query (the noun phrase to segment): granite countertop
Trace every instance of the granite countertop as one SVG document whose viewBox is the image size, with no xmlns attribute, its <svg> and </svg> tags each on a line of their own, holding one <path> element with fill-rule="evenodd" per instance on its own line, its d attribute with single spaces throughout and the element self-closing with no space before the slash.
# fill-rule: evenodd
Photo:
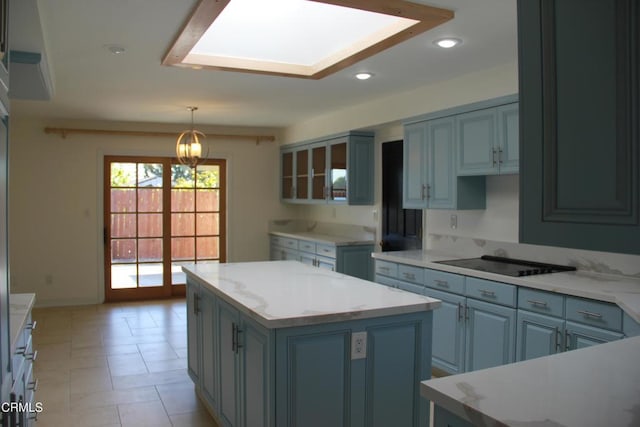
<svg viewBox="0 0 640 427">
<path fill-rule="evenodd" d="M 440 304 L 439 300 L 388 287 L 342 274 L 305 265 L 296 261 L 270 261 L 265 262 L 230 263 L 224 264 L 199 264 L 182 267 L 188 276 L 196 279 L 215 294 L 238 308 L 243 312 L 267 328 L 276 328 L 318 324 L 415 312 L 436 309 Z"/>
<path fill-rule="evenodd" d="M 372 240 L 359 240 L 352 237 L 347 237 L 311 232 L 288 232 L 270 231 L 271 235 L 304 240 L 313 241 L 339 246 L 356 245 L 368 245 L 376 243 Z"/>
<path fill-rule="evenodd" d="M 9 298 L 10 308 L 9 307 L 10 315 L 11 354 L 15 353 L 19 333 L 21 332 L 26 325 L 27 317 L 35 302 L 35 294 L 31 293 L 26 293 L 22 294 L 10 294 Z"/>
<path fill-rule="evenodd" d="M 573 427 L 640 426 L 640 370 L 637 365 L 640 352 L 640 336 L 536 359 L 458 375 L 421 382 L 421 395 L 476 426 L 506 426 Z"/>
<path fill-rule="evenodd" d="M 621 307 L 627 314 L 637 322 L 640 322 L 640 279 L 627 276 L 619 276 L 577 271 L 556 273 L 522 277 L 513 277 L 443 264 L 438 264 L 437 261 L 457 259 L 462 257 L 437 251 L 422 250 L 376 253 L 372 254 L 373 258 L 377 259 L 406 264 L 475 277 L 537 289 L 569 295 L 614 303 Z"/>
</svg>

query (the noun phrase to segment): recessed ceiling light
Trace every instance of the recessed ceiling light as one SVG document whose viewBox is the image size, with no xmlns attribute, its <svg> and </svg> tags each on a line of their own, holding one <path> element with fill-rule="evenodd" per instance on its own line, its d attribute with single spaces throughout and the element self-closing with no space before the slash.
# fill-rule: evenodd
<svg viewBox="0 0 640 427">
<path fill-rule="evenodd" d="M 110 45 L 105 45 L 104 48 L 108 50 L 110 52 L 115 55 L 117 55 L 121 54 L 125 52 L 125 48 L 123 46 L 114 44 L 108 44 Z"/>
<path fill-rule="evenodd" d="M 462 43 L 462 40 L 457 38 L 443 38 L 434 41 L 434 44 L 442 48 L 447 49 L 454 47 Z"/>
<path fill-rule="evenodd" d="M 370 79 L 373 75 L 372 73 L 368 72 L 360 72 L 362 73 L 358 73 L 354 76 L 359 80 L 366 80 Z"/>
</svg>

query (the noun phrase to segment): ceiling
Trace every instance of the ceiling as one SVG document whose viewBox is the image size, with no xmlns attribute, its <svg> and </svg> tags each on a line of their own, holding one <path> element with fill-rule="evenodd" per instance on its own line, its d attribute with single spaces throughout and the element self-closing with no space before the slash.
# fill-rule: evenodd
<svg viewBox="0 0 640 427">
<path fill-rule="evenodd" d="M 471 72 L 515 61 L 517 57 L 516 0 L 441 0 L 417 2 L 454 10 L 456 15 L 452 21 L 320 80 L 311 80 L 224 71 L 198 70 L 161 66 L 162 59 L 197 0 L 20 0 L 29 11 L 11 15 L 11 45 L 13 50 L 40 51 L 46 55 L 54 90 L 51 101 L 12 101 L 11 114 L 39 118 L 146 122 L 189 123 L 188 106 L 199 106 L 195 119 L 197 124 L 284 127 L 332 111 Z M 432 41 L 445 36 L 452 36 L 464 40 L 461 46 L 448 50 L 437 48 Z M 357 81 L 353 75 L 360 71 L 371 71 L 375 76 L 368 81 Z M 107 50 L 107 45 L 122 45 L 127 51 L 116 55 Z"/>
</svg>

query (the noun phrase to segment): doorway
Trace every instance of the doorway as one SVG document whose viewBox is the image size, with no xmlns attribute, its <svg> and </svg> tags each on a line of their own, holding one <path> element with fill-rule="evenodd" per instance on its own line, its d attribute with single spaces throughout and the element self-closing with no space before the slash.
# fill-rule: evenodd
<svg viewBox="0 0 640 427">
<path fill-rule="evenodd" d="M 181 269 L 182 265 L 193 263 L 214 263 L 226 261 L 226 205 L 226 165 L 224 160 L 210 160 L 192 169 L 170 158 L 130 157 L 105 157 L 104 193 L 105 301 L 119 301 L 161 298 L 185 295 L 186 276 Z"/>
<path fill-rule="evenodd" d="M 402 209 L 403 161 L 403 141 L 394 141 L 382 144 L 382 238 L 381 243 L 382 251 L 395 251 L 417 249 L 422 249 L 422 209 Z"/>
</svg>

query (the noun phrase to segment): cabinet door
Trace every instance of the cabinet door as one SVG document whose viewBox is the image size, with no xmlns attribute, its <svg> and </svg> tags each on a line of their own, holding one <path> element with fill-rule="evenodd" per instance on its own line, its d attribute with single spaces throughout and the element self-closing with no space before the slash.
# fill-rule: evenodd
<svg viewBox="0 0 640 427">
<path fill-rule="evenodd" d="M 500 174 L 514 174 L 519 172 L 519 108 L 517 103 L 497 107 L 498 135 L 497 147 L 498 151 L 497 155 Z"/>
<path fill-rule="evenodd" d="M 441 119 L 429 121 L 427 125 L 427 147 L 428 151 L 427 158 L 428 175 L 427 188 L 427 203 L 429 208 L 451 209 L 455 209 L 456 179 L 454 159 L 455 142 L 454 140 L 455 120 L 450 117 Z"/>
<path fill-rule="evenodd" d="M 613 341 L 624 338 L 623 334 L 602 329 L 567 321 L 565 335 L 567 350 L 573 350 Z"/>
<path fill-rule="evenodd" d="M 201 346 L 200 353 L 200 382 L 202 393 L 212 407 L 218 410 L 217 391 L 217 371 L 218 361 L 216 352 L 217 346 L 216 334 L 215 303 L 215 297 L 209 292 L 201 288 L 198 303 L 198 315 L 200 318 L 200 329 L 199 334 Z"/>
<path fill-rule="evenodd" d="M 284 200 L 293 200 L 295 195 L 294 172 L 294 152 L 290 150 L 286 151 L 281 151 L 281 198 Z"/>
<path fill-rule="evenodd" d="M 464 314 L 464 309 L 465 297 L 445 292 L 440 292 L 426 287 L 424 292 L 426 296 L 438 299 L 442 301 L 441 306 L 433 312 L 432 351 L 432 366 L 451 374 L 455 374 L 464 372 L 465 323 Z"/>
<path fill-rule="evenodd" d="M 299 252 L 299 261 L 306 265 L 315 266 L 316 264 L 316 256 L 313 254 L 303 252 Z"/>
<path fill-rule="evenodd" d="M 217 316 L 219 344 L 218 348 L 220 364 L 220 376 L 219 414 L 221 419 L 226 426 L 238 426 L 240 417 L 238 404 L 239 402 L 239 386 L 238 357 L 235 347 L 236 337 L 235 331 L 236 325 L 239 325 L 239 312 L 234 308 L 220 300 L 218 304 Z"/>
<path fill-rule="evenodd" d="M 248 427 L 265 427 L 273 425 L 275 415 L 271 409 L 272 400 L 274 394 L 271 387 L 273 383 L 270 352 L 270 340 L 269 331 L 247 319 L 243 319 L 239 334 L 239 343 L 242 356 L 242 398 L 239 402 L 244 403 L 242 424 Z"/>
<path fill-rule="evenodd" d="M 187 314 L 187 319 L 188 371 L 189 375 L 195 384 L 199 384 L 199 357 L 200 351 L 198 342 L 200 337 L 199 319 L 197 306 L 199 297 L 199 286 L 187 280 L 186 302 Z"/>
<path fill-rule="evenodd" d="M 309 150 L 306 148 L 296 150 L 295 155 L 295 169 L 296 173 L 295 186 L 296 192 L 295 196 L 296 200 L 300 200 L 303 201 L 309 198 L 309 173 L 310 169 L 309 156 Z"/>
<path fill-rule="evenodd" d="M 421 209 L 427 207 L 426 193 L 427 177 L 427 160 L 426 123 L 407 124 L 404 128 L 403 153 L 403 208 L 408 209 Z"/>
<path fill-rule="evenodd" d="M 329 163 L 328 198 L 329 201 L 346 202 L 348 197 L 347 190 L 347 142 L 343 139 L 338 139 L 340 140 L 330 142 L 328 145 L 329 158 L 328 163 Z"/>
<path fill-rule="evenodd" d="M 519 80 L 522 138 L 522 160 L 520 175 L 520 243 L 578 248 L 592 250 L 640 254 L 640 198 L 638 172 L 640 168 L 640 139 L 638 135 L 640 91 L 638 68 L 640 64 L 640 7 L 635 0 L 584 1 L 580 0 L 547 1 L 541 0 L 518 0 Z"/>
<path fill-rule="evenodd" d="M 498 173 L 497 146 L 496 148 L 497 136 L 497 114 L 495 108 L 474 111 L 456 116 L 456 143 L 457 169 L 457 175 L 489 175 Z"/>
<path fill-rule="evenodd" d="M 518 310 L 517 317 L 517 360 L 520 361 L 554 354 L 562 350 L 562 337 L 565 320 L 522 310 Z"/>
<path fill-rule="evenodd" d="M 328 270 L 331 271 L 336 271 L 336 260 L 332 258 L 317 256 L 316 259 L 316 266 L 322 269 Z"/>
<path fill-rule="evenodd" d="M 349 136 L 347 159 L 347 199 L 349 205 L 374 205 L 375 181 L 374 176 L 375 154 L 373 137 L 370 135 L 360 135 L 357 134 Z"/>
<path fill-rule="evenodd" d="M 327 196 L 327 151 L 325 143 L 312 145 L 310 149 L 311 157 L 310 163 L 311 167 L 311 201 L 325 201 Z"/>
<path fill-rule="evenodd" d="M 516 313 L 515 309 L 475 300 L 468 297 L 467 302 L 468 313 L 466 336 L 466 371 L 470 371 L 508 364 L 515 361 L 515 333 Z"/>
</svg>

